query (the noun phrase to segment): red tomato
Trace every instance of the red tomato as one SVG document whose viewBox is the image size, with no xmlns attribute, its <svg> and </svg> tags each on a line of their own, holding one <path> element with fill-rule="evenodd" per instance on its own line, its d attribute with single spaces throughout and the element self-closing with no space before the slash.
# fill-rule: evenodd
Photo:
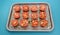
<svg viewBox="0 0 60 35">
<path fill-rule="evenodd" d="M 19 12 L 21 9 L 19 5 L 15 5 L 13 8 L 15 12 Z"/>
<path fill-rule="evenodd" d="M 18 20 L 12 20 L 11 23 L 11 25 L 15 27 L 18 26 Z"/>
<path fill-rule="evenodd" d="M 37 19 L 38 18 L 38 14 L 36 13 L 32 13 L 31 16 L 32 19 Z"/>
<path fill-rule="evenodd" d="M 20 13 L 14 13 L 14 18 L 20 18 Z"/>
<path fill-rule="evenodd" d="M 46 12 L 40 12 L 40 17 L 41 19 L 45 19 L 46 17 Z"/>
<path fill-rule="evenodd" d="M 46 20 L 41 20 L 40 22 L 40 26 L 43 27 L 47 26 L 48 25 L 48 21 Z"/>
<path fill-rule="evenodd" d="M 32 27 L 37 27 L 38 25 L 38 20 L 32 20 Z"/>
<path fill-rule="evenodd" d="M 29 17 L 29 13 L 27 12 L 23 12 L 22 15 L 23 18 L 28 18 Z"/>
<path fill-rule="evenodd" d="M 38 8 L 36 5 L 33 5 L 31 8 L 32 13 L 33 12 L 37 12 Z"/>
<path fill-rule="evenodd" d="M 24 19 L 22 20 L 20 20 L 20 26 L 23 27 L 27 27 L 28 25 L 28 20 Z"/>
<path fill-rule="evenodd" d="M 46 11 L 47 7 L 47 6 L 42 4 L 41 6 L 40 4 L 40 10 L 42 11 Z"/>
<path fill-rule="evenodd" d="M 29 10 L 29 6 L 27 5 L 23 5 L 22 9 L 23 9 L 24 12 L 28 12 Z"/>
</svg>

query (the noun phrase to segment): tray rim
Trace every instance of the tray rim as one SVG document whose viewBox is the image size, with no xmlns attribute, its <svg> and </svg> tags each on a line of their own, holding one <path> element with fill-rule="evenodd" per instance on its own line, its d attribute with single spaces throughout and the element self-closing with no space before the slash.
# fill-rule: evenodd
<svg viewBox="0 0 60 35">
<path fill-rule="evenodd" d="M 10 11 L 8 17 L 7 24 L 6 25 L 6 29 L 9 31 L 36 31 L 45 32 L 49 32 L 53 30 L 54 28 L 54 24 L 52 16 L 51 10 L 50 6 L 51 7 L 48 2 L 20 2 L 16 3 L 13 3 L 11 6 Z M 48 4 L 48 5 L 50 9 L 50 11 L 51 19 L 53 27 L 51 29 L 47 30 L 11 30 L 7 27 L 8 25 L 9 20 L 11 12 L 12 6 L 16 4 L 22 4 L 23 3 L 29 3 L 27 4 L 32 3 L 37 3 L 35 4 L 39 3 L 43 3 Z"/>
</svg>

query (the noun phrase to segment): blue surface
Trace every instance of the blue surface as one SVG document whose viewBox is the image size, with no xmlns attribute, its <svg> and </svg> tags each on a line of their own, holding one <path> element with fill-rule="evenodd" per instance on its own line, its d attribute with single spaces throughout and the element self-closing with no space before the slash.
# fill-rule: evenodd
<svg viewBox="0 0 60 35">
<path fill-rule="evenodd" d="M 60 21 L 59 23 L 60 19 L 60 1 L 59 3 L 60 0 L 0 0 L 0 35 L 60 35 L 60 29 L 59 25 L 60 27 Z M 16 3 L 17 2 L 47 2 L 51 5 L 51 9 L 54 22 L 55 27 L 53 31 L 49 32 L 10 32 L 6 30 L 7 19 L 9 14 L 11 5 L 14 3 Z"/>
</svg>

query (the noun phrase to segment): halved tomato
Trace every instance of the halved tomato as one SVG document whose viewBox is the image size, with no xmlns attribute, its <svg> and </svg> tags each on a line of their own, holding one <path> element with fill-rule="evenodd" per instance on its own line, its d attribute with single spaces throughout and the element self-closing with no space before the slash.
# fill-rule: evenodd
<svg viewBox="0 0 60 35">
<path fill-rule="evenodd" d="M 13 8 L 15 12 L 19 12 L 21 9 L 19 5 L 15 5 Z"/>
<path fill-rule="evenodd" d="M 12 20 L 11 23 L 12 26 L 14 27 L 18 26 L 18 20 Z"/>
<path fill-rule="evenodd" d="M 28 12 L 29 10 L 29 6 L 28 5 L 24 5 L 23 4 L 22 9 L 24 12 Z"/>
<path fill-rule="evenodd" d="M 41 19 L 45 19 L 47 15 L 46 16 L 46 12 L 40 12 L 40 17 Z"/>
<path fill-rule="evenodd" d="M 42 27 L 46 27 L 48 25 L 48 21 L 46 20 L 41 20 L 40 23 L 41 28 Z"/>
<path fill-rule="evenodd" d="M 32 27 L 37 27 L 38 25 L 38 20 L 32 20 Z"/>
<path fill-rule="evenodd" d="M 23 27 L 27 27 L 28 25 L 28 20 L 24 19 L 20 20 L 20 26 Z"/>
<path fill-rule="evenodd" d="M 31 8 L 32 13 L 33 12 L 37 12 L 38 8 L 36 5 L 33 5 Z"/>
<path fill-rule="evenodd" d="M 23 18 L 28 18 L 29 17 L 29 13 L 27 12 L 23 12 L 22 15 Z"/>
<path fill-rule="evenodd" d="M 37 19 L 38 18 L 38 14 L 36 13 L 32 13 L 31 16 L 32 19 Z"/>
<path fill-rule="evenodd" d="M 14 18 L 20 18 L 20 13 L 15 13 L 13 14 Z"/>
<path fill-rule="evenodd" d="M 40 8 L 40 11 L 46 11 L 47 10 L 47 6 L 43 4 L 41 4 L 39 8 Z"/>
</svg>

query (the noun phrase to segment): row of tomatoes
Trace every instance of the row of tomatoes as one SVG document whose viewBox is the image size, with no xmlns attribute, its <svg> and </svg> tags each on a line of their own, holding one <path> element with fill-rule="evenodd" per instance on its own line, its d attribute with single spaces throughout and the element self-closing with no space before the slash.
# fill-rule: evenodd
<svg viewBox="0 0 60 35">
<path fill-rule="evenodd" d="M 20 25 L 21 27 L 28 27 L 29 26 L 29 22 L 28 19 L 25 18 L 29 18 L 29 6 L 27 5 L 23 5 L 22 8 L 20 7 L 20 5 L 16 5 L 13 7 L 13 9 L 15 12 L 13 15 L 15 19 L 16 19 L 11 21 L 12 26 L 15 27 L 17 26 Z M 40 5 L 39 9 L 40 8 L 40 11 L 39 14 L 37 12 L 38 11 L 38 7 L 36 5 L 31 6 L 31 11 L 32 11 L 31 15 L 30 15 L 31 17 L 33 19 L 30 24 L 32 25 L 32 27 L 37 27 L 39 23 L 41 27 L 44 27 L 48 25 L 48 21 L 45 19 L 46 18 L 46 12 L 45 11 L 46 11 L 46 5 Z M 20 13 L 19 13 L 21 9 L 22 9 L 23 13 L 22 13 L 22 17 L 24 18 L 22 20 L 20 20 L 20 22 L 18 22 L 18 20 L 17 20 L 18 18 L 20 18 Z M 38 18 L 38 15 L 39 15 L 40 19 L 41 19 L 40 22 L 38 20 L 36 20 Z M 17 18 L 17 19 L 16 18 Z"/>
<path fill-rule="evenodd" d="M 17 19 L 21 17 L 19 16 L 23 17 L 25 19 L 30 18 L 35 19 L 40 18 L 41 19 L 45 19 L 46 17 L 46 12 L 40 12 L 39 14 L 35 12 L 32 12 L 30 15 L 29 12 L 24 12 L 23 11 L 22 16 L 19 14 L 21 13 L 16 13 L 16 11 L 13 15 L 14 18 Z"/>
<path fill-rule="evenodd" d="M 41 27 L 46 27 L 48 25 L 48 21 L 47 20 L 43 20 L 37 21 L 39 20 L 33 20 L 30 22 L 26 19 L 19 20 L 21 21 L 19 23 L 18 20 L 14 19 L 16 20 L 12 20 L 11 23 L 13 27 L 15 27 L 19 25 L 19 26 L 24 27 L 25 27 L 25 28 L 29 26 L 30 23 L 32 27 L 38 27 L 39 24 Z"/>
<path fill-rule="evenodd" d="M 38 10 L 42 11 L 46 11 L 47 7 L 46 5 L 42 4 L 38 7 L 37 5 L 30 5 L 32 6 L 26 5 L 21 5 L 23 6 L 18 5 L 14 5 L 13 9 L 14 9 L 15 12 L 18 12 L 22 10 L 22 11 L 27 12 L 30 10 L 33 12 L 37 12 Z"/>
</svg>

